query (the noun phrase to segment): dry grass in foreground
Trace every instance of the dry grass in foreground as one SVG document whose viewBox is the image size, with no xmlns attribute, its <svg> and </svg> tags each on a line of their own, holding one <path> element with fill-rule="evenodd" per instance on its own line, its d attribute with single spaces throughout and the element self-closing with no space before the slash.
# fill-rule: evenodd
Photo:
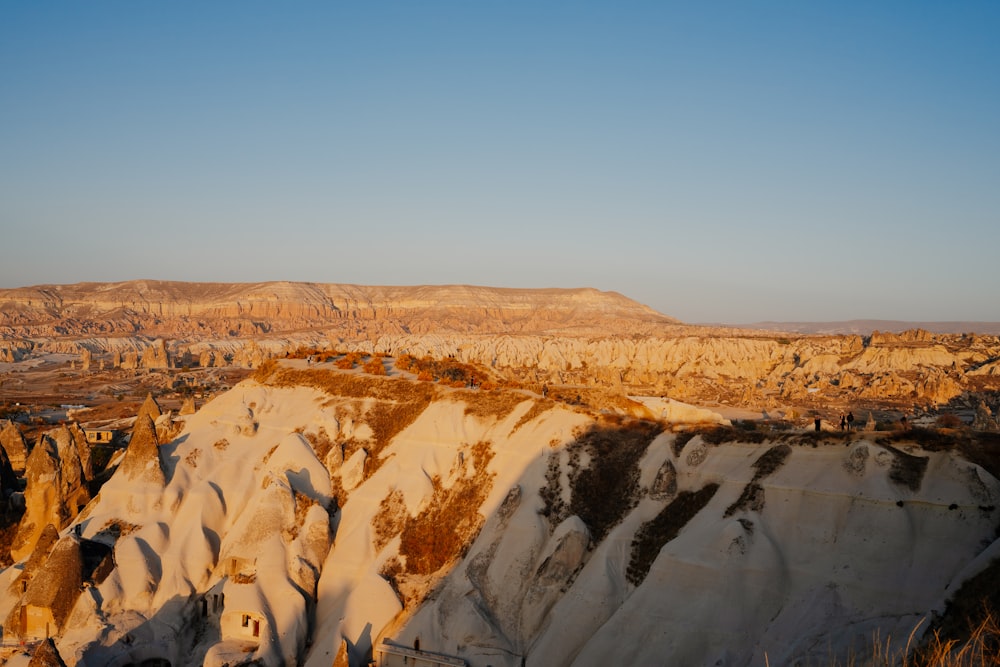
<svg viewBox="0 0 1000 667">
<path fill-rule="evenodd" d="M 825 667 L 997 667 L 1000 663 L 1000 624 L 992 612 L 985 610 L 981 619 L 975 627 L 970 627 L 968 635 L 962 639 L 946 638 L 937 630 L 933 630 L 920 643 L 915 640 L 923 621 L 915 627 L 903 646 L 894 643 L 891 638 L 882 641 L 877 637 L 873 638 L 871 654 L 865 655 L 851 655 L 845 660 L 832 659 L 827 663 L 819 663 Z M 765 665 L 772 666 L 765 653 Z"/>
</svg>

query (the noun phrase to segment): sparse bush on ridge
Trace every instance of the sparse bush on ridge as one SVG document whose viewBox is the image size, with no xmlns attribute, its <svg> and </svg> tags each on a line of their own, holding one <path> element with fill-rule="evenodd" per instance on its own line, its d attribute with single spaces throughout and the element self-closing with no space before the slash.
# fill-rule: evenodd
<svg viewBox="0 0 1000 667">
<path fill-rule="evenodd" d="M 363 364 L 363 371 L 369 374 L 381 376 L 387 375 L 383 360 L 381 356 L 373 356 Z"/>
</svg>

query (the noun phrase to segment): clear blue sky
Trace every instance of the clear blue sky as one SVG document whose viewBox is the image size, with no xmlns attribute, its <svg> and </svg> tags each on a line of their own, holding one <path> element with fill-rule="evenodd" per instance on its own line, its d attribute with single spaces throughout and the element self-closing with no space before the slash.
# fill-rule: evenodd
<svg viewBox="0 0 1000 667">
<path fill-rule="evenodd" d="M 201 281 L 283 280 L 405 285 L 458 283 L 518 287 L 590 287 L 617 291 L 690 323 L 871 318 L 1000 321 L 1000 2 L 430 2 L 12 2 L 0 4 L 0 287 L 143 278 Z"/>
</svg>

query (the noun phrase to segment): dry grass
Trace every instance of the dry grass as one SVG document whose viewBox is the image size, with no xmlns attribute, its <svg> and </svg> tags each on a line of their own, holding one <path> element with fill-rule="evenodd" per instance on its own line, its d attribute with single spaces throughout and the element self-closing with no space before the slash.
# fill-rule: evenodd
<svg viewBox="0 0 1000 667">
<path fill-rule="evenodd" d="M 961 638 L 949 638 L 933 627 L 919 643 L 914 640 L 923 623 L 922 619 L 914 628 L 904 642 L 894 643 L 890 637 L 883 641 L 877 636 L 873 638 L 870 649 L 859 655 L 853 652 L 844 660 L 831 659 L 823 664 L 827 667 L 997 667 L 1000 663 L 1000 625 L 994 615 L 988 612 L 977 622 L 967 627 Z M 770 664 L 765 655 L 765 666 Z"/>
<path fill-rule="evenodd" d="M 501 391 L 486 391 L 481 389 L 472 391 L 458 393 L 453 396 L 453 400 L 465 403 L 465 414 L 483 418 L 495 418 L 499 422 L 506 417 L 519 405 L 530 398 L 520 393 Z"/>
<path fill-rule="evenodd" d="M 535 400 L 527 412 L 524 413 L 512 429 L 512 433 L 524 425 L 529 423 L 541 415 L 553 408 L 554 403 L 544 400 Z"/>
<path fill-rule="evenodd" d="M 353 399 L 358 399 L 359 413 L 362 404 L 374 399 L 378 404 L 360 416 L 360 420 L 373 431 L 372 442 L 365 445 L 371 458 L 371 464 L 365 473 L 369 476 L 375 472 L 380 464 L 379 454 L 397 434 L 413 423 L 439 393 L 435 386 L 395 378 L 353 375 L 325 369 L 285 369 L 276 364 L 272 367 L 256 376 L 257 381 L 276 387 L 311 387 L 334 397 Z"/>
</svg>

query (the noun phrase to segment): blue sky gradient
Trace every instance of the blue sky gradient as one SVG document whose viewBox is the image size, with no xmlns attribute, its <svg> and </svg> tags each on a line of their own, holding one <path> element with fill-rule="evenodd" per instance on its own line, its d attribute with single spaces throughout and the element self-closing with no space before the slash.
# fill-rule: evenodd
<svg viewBox="0 0 1000 667">
<path fill-rule="evenodd" d="M 856 2 L 571 3 L 416 2 L 4 3 L 0 13 L 0 287 L 143 278 L 200 281 L 283 280 L 405 285 L 463 283 L 510 287 L 590 287 L 617 291 L 687 322 L 864 319 L 1000 321 L 1000 3 Z"/>
</svg>

